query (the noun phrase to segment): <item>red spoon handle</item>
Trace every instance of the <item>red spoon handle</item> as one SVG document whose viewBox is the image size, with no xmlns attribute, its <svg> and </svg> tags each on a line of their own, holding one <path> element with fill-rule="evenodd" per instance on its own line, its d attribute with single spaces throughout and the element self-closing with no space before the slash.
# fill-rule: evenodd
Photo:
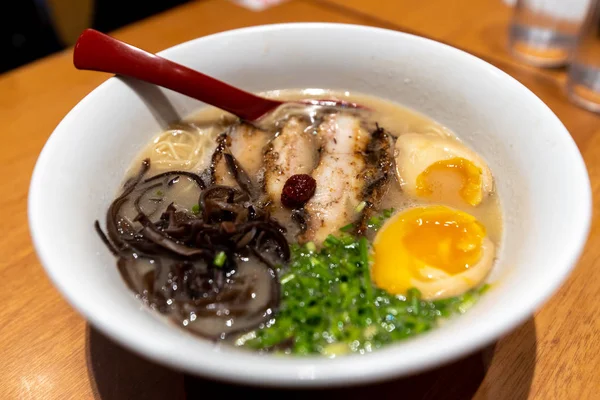
<svg viewBox="0 0 600 400">
<path fill-rule="evenodd" d="M 229 112 L 245 120 L 254 121 L 283 103 L 263 98 L 254 95 L 181 65 L 147 52 L 92 29 L 87 29 L 81 35 L 75 45 L 73 60 L 76 68 L 82 70 L 92 70 L 112 73 L 130 77 L 155 84 L 204 102 Z"/>
</svg>

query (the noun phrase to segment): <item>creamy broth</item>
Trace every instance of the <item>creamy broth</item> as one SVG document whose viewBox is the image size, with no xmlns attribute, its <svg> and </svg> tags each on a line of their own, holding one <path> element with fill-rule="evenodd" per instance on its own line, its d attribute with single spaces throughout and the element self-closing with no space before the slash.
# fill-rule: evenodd
<svg viewBox="0 0 600 400">
<path fill-rule="evenodd" d="M 218 338 L 239 346 L 261 339 L 265 342 L 252 348 L 263 350 L 279 346 L 270 333 L 260 334 L 276 324 L 278 306 L 269 309 L 276 300 L 289 294 L 280 286 L 295 278 L 293 267 L 317 262 L 311 254 L 322 253 L 320 240 L 302 238 L 306 228 L 289 208 L 279 203 L 279 198 L 259 201 L 251 196 L 240 203 L 264 206 L 267 220 L 272 219 L 285 229 L 283 235 L 292 248 L 292 267 L 287 266 L 265 269 L 263 263 L 269 264 L 284 252 L 274 236 L 265 251 L 266 261 L 254 252 L 242 252 L 224 263 L 218 260 L 222 255 L 218 248 L 205 257 L 195 255 L 192 261 L 186 261 L 184 256 L 164 257 L 161 253 L 146 255 L 136 249 L 127 261 L 120 255 L 118 266 L 125 280 L 141 299 L 179 324 L 205 337 Z M 316 137 L 324 121 L 333 110 L 320 107 L 291 105 L 282 107 L 253 126 L 240 125 L 236 117 L 209 106 L 155 136 L 133 162 L 123 189 L 136 182 L 128 198 L 121 201 L 117 198 L 119 218 L 115 217 L 118 235 L 135 244 L 135 239 L 152 238 L 152 242 L 177 252 L 198 252 L 182 245 L 183 238 L 165 246 L 158 232 L 164 236 L 183 228 L 174 226 L 192 221 L 202 213 L 199 198 L 214 185 L 241 185 L 222 151 L 224 133 L 242 126 L 250 139 L 244 144 L 246 148 L 236 156 L 255 187 L 260 187 L 263 200 L 268 174 L 267 150 L 295 116 L 307 121 L 302 132 Z M 362 94 L 314 89 L 269 91 L 261 95 L 283 100 L 338 99 L 360 104 L 362 108 L 341 110 L 360 122 L 360 129 L 370 135 L 382 128 L 392 144 L 405 135 L 420 135 L 431 138 L 442 138 L 463 147 L 459 132 L 455 133 L 427 117 L 393 102 Z M 395 167 L 382 186 L 382 193 L 369 211 L 373 216 L 387 212 L 391 215 L 420 206 L 445 205 L 472 215 L 480 222 L 497 253 L 502 235 L 502 211 L 496 190 L 488 190 L 476 206 L 467 203 L 458 193 L 463 183 L 453 172 L 432 173 L 430 183 L 443 188 L 427 198 L 409 194 L 401 184 L 397 174 L 399 166 L 394 162 Z M 193 294 L 202 292 L 201 276 L 210 276 L 218 262 L 232 270 L 220 278 L 238 285 L 234 292 L 240 299 L 212 315 L 202 316 L 198 308 L 199 300 L 187 300 L 175 311 L 169 311 L 177 301 L 177 292 L 184 284 Z M 347 350 L 364 352 L 385 342 L 374 328 L 368 326 L 363 334 L 367 341 L 355 349 L 328 339 L 329 345 L 316 345 L 306 352 L 338 353 L 340 346 Z M 438 316 L 445 316 L 446 308 L 458 307 L 461 297 L 455 302 L 426 303 L 441 310 L 425 323 L 433 325 Z M 295 337 L 295 345 L 290 344 L 290 338 L 282 337 L 286 353 L 302 353 L 308 344 Z M 392 292 L 388 301 L 397 302 L 399 306 L 412 301 L 410 293 L 397 296 Z M 321 143 L 314 163 L 307 167 L 308 174 L 315 170 L 327 144 Z M 349 268 L 353 268 L 353 257 L 359 257 L 358 242 L 346 246 L 356 252 L 348 258 Z M 364 232 L 370 246 L 378 233 L 378 228 Z M 148 291 L 147 286 L 160 287 L 159 303 Z M 235 316 L 242 300 L 246 302 L 245 318 Z M 406 332 L 396 336 L 401 338 L 420 332 L 415 327 L 404 328 Z M 197 222 L 191 230 L 215 229 Z M 225 169 L 222 176 L 214 179 L 219 162 Z M 322 249 L 343 249 L 332 244 L 325 241 Z M 362 201 L 356 208 L 357 216 L 368 202 Z M 390 157 L 397 158 L 398 150 L 391 146 Z M 229 201 L 223 194 L 219 204 Z M 288 309 L 283 305 L 284 315 L 288 319 Z M 264 309 L 269 310 L 263 315 L 256 314 Z M 302 301 L 299 307 L 311 307 Z M 232 190 L 227 196 L 233 200 L 234 195 Z M 249 216 L 245 224 L 253 224 Z M 347 277 L 337 276 L 335 282 Z M 370 337 L 380 337 L 379 343 Z M 245 265 L 241 272 L 235 268 Z M 167 267 L 174 262 L 178 267 Z M 317 187 L 324 183 L 316 180 Z M 268 238 L 268 226 L 264 232 Z"/>
</svg>

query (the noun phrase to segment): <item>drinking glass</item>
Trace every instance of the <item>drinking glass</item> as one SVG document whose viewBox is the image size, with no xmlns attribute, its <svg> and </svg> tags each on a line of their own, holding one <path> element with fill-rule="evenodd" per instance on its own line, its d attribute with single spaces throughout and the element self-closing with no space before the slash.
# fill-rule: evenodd
<svg viewBox="0 0 600 400">
<path fill-rule="evenodd" d="M 509 46 L 512 53 L 515 57 L 529 64 L 540 67 L 558 67 L 566 65 L 569 60 L 577 39 L 577 35 L 584 20 L 591 0 L 517 0 L 514 9 L 509 34 Z"/>
<path fill-rule="evenodd" d="M 570 99 L 575 103 L 591 111 L 600 113 L 600 1 L 595 1 L 590 11 L 579 35 L 579 39 L 573 54 L 567 80 L 567 92 Z"/>
</svg>

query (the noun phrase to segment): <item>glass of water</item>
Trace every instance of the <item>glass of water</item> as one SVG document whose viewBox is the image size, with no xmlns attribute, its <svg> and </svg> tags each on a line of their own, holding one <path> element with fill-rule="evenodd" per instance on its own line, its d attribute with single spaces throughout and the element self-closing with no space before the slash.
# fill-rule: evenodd
<svg viewBox="0 0 600 400">
<path fill-rule="evenodd" d="M 514 9 L 509 34 L 509 44 L 512 54 L 517 58 L 529 64 L 540 67 L 559 67 L 567 65 L 576 42 L 578 33 L 587 13 L 591 0 L 517 0 Z"/>
<path fill-rule="evenodd" d="M 567 92 L 570 99 L 575 103 L 591 111 L 600 113 L 600 1 L 596 1 L 590 10 L 585 23 L 580 33 L 578 42 L 573 54 L 568 74 L 567 85 Z"/>
</svg>

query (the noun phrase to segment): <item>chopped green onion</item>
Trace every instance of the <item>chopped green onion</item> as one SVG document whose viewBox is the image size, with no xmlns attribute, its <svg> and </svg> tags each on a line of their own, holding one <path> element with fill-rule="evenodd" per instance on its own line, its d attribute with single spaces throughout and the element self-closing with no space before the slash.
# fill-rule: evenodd
<svg viewBox="0 0 600 400">
<path fill-rule="evenodd" d="M 382 227 L 386 219 L 390 218 L 393 214 L 395 210 L 394 208 L 389 208 L 391 209 L 385 209 L 379 214 L 381 215 L 373 216 L 367 221 L 367 227 L 376 231 Z"/>
<path fill-rule="evenodd" d="M 357 213 L 359 213 L 366 207 L 367 203 L 366 201 L 362 201 L 356 206 L 355 211 Z"/>
<path fill-rule="evenodd" d="M 481 295 L 487 292 L 491 287 L 491 285 L 486 283 L 479 288 L 478 293 L 480 295 Z"/>
<path fill-rule="evenodd" d="M 407 291 L 407 301 L 409 302 L 412 314 L 417 315 L 419 314 L 420 308 L 420 300 L 421 294 L 419 290 L 415 288 L 412 288 Z"/>
<path fill-rule="evenodd" d="M 197 204 L 196 204 L 191 207 L 191 212 L 194 214 L 199 214 L 200 212 L 200 206 Z"/>
<path fill-rule="evenodd" d="M 331 247 L 339 244 L 342 243 L 338 238 L 330 234 L 331 235 L 328 235 L 324 242 L 324 245 L 327 247 Z"/>
<path fill-rule="evenodd" d="M 340 227 L 340 231 L 345 232 L 349 232 L 354 228 L 354 224 L 351 223 L 346 225 L 341 228 Z"/>
<path fill-rule="evenodd" d="M 348 353 L 350 350 L 348 344 L 341 342 L 334 342 L 336 343 L 329 344 L 324 347 L 322 351 L 322 354 L 330 357 L 331 358 Z"/>
<path fill-rule="evenodd" d="M 287 275 L 282 278 L 280 283 L 282 284 L 280 285 L 284 285 L 289 282 L 295 278 L 295 276 L 292 272 L 292 274 Z"/>
<path fill-rule="evenodd" d="M 156 193 L 157 196 L 163 196 L 163 194 L 164 194 L 162 190 L 157 190 Z"/>
<path fill-rule="evenodd" d="M 405 296 L 391 294 L 375 286 L 371 280 L 370 267 L 372 262 L 370 245 L 366 237 L 356 237 L 346 232 L 336 236 L 328 235 L 319 250 L 313 241 L 303 245 L 291 244 L 291 258 L 289 264 L 278 270 L 281 287 L 281 307 L 270 322 L 255 330 L 255 334 L 239 345 L 256 349 L 270 349 L 288 354 L 320 354 L 332 357 L 349 352 L 369 352 L 395 341 L 402 340 L 427 331 L 437 326 L 441 319 L 465 312 L 487 288 L 486 284 L 456 297 L 432 301 L 424 300 L 419 290 L 415 288 L 408 290 Z M 371 218 L 379 226 L 394 213 L 394 209 L 388 209 Z"/>
<path fill-rule="evenodd" d="M 213 261 L 213 264 L 218 267 L 222 267 L 224 264 L 226 260 L 226 255 L 224 251 L 220 251 L 215 257 Z"/>
</svg>

